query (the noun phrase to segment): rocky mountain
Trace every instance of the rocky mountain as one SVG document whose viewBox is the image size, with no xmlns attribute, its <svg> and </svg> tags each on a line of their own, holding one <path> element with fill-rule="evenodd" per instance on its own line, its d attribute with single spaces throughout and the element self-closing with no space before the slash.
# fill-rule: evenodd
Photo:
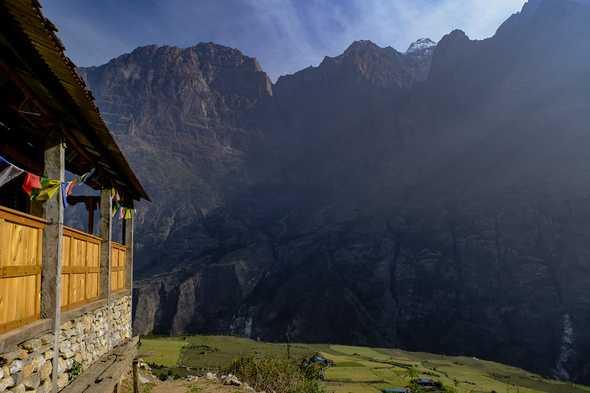
<svg viewBox="0 0 590 393">
<path fill-rule="evenodd" d="M 590 298 L 586 290 L 590 284 L 590 131 L 588 72 L 590 68 L 590 6 L 578 0 L 531 0 L 489 39 L 474 42 L 459 30 L 446 35 L 436 46 L 430 40 L 420 40 L 403 53 L 365 41 L 355 42 L 341 55 L 278 80 L 273 86 L 256 62 L 236 50 L 203 43 L 192 48 L 144 47 L 101 66 L 82 70 L 105 117 L 155 201 L 140 208 L 135 324 L 137 333 L 231 333 L 271 340 L 317 341 L 386 346 L 487 358 L 582 382 L 590 383 Z"/>
<path fill-rule="evenodd" d="M 245 158 L 261 137 L 255 124 L 259 104 L 272 97 L 272 84 L 255 59 L 247 57 L 237 50 L 210 44 L 201 44 L 187 49 L 151 46 L 143 47 L 113 60 L 104 66 L 81 69 L 81 73 L 91 87 L 106 122 L 114 132 L 132 164 L 136 168 L 155 203 L 139 211 L 138 268 L 140 273 L 150 272 L 151 255 L 174 231 L 204 216 L 210 211 L 223 205 L 225 198 L 250 182 L 244 164 Z M 157 266 L 163 271 L 167 270 L 165 260 Z"/>
</svg>

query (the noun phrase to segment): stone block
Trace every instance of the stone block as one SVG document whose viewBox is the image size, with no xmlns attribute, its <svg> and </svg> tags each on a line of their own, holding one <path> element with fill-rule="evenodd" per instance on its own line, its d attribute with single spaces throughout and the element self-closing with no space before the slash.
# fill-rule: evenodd
<svg viewBox="0 0 590 393">
<path fill-rule="evenodd" d="M 12 363 L 10 363 L 9 369 L 11 374 L 15 374 L 21 371 L 24 365 L 24 362 L 21 360 L 17 360 L 19 359 L 12 361 Z"/>
<path fill-rule="evenodd" d="M 40 353 L 44 353 L 53 349 L 53 346 L 51 345 L 42 345 L 38 350 L 37 352 Z"/>
<path fill-rule="evenodd" d="M 58 369 L 57 367 L 58 373 L 64 373 L 67 369 L 67 365 L 66 360 L 60 357 L 58 360 Z"/>
<path fill-rule="evenodd" d="M 9 392 L 14 393 L 25 393 L 25 386 L 22 384 L 18 384 L 20 385 L 16 385 L 16 386 L 9 390 Z"/>
<path fill-rule="evenodd" d="M 21 384 L 24 378 L 22 372 L 19 372 L 12 375 L 13 380 L 14 378 L 15 384 L 16 385 Z"/>
<path fill-rule="evenodd" d="M 73 325 L 72 321 L 69 321 L 61 325 L 61 329 L 62 331 L 64 330 L 68 330 L 72 328 L 73 326 Z"/>
<path fill-rule="evenodd" d="M 10 376 L 7 376 L 7 377 L 1 380 L 0 381 L 0 392 L 4 392 L 7 389 L 14 387 L 16 383 L 15 383 L 14 379 Z"/>
<path fill-rule="evenodd" d="M 42 343 L 42 345 L 53 345 L 54 334 L 46 334 L 39 337 L 39 341 L 40 339 Z"/>
<path fill-rule="evenodd" d="M 27 363 L 29 364 L 25 364 L 22 368 L 22 371 L 21 371 L 23 378 L 26 378 L 32 375 L 34 369 L 32 363 Z"/>
<path fill-rule="evenodd" d="M 51 393 L 52 389 L 52 386 L 50 381 L 44 381 L 41 385 L 37 390 L 37 393 Z"/>
<path fill-rule="evenodd" d="M 63 373 L 59 375 L 57 383 L 59 389 L 61 389 L 69 384 L 69 376 L 67 373 Z"/>
<path fill-rule="evenodd" d="M 52 371 L 52 365 L 51 361 L 46 361 L 46 363 L 40 368 L 39 373 L 41 379 L 44 380 L 50 378 Z"/>
<path fill-rule="evenodd" d="M 25 386 L 26 390 L 30 390 L 37 389 L 40 385 L 40 379 L 38 375 L 33 375 L 29 377 L 24 379 L 23 384 Z"/>
<path fill-rule="evenodd" d="M 39 355 L 35 355 L 32 360 L 31 363 L 33 367 L 33 372 L 36 372 L 40 370 L 41 368 L 47 361 L 44 357 L 43 355 L 37 354 Z"/>
<path fill-rule="evenodd" d="M 54 355 L 54 351 L 50 350 L 52 351 L 48 351 L 43 354 L 45 359 L 48 360 L 53 359 Z"/>
<path fill-rule="evenodd" d="M 20 349 L 15 351 L 7 353 L 0 355 L 0 365 L 2 366 L 7 365 L 15 361 L 16 360 L 23 360 L 27 358 L 28 354 L 28 352 L 24 350 Z"/>
<path fill-rule="evenodd" d="M 60 343 L 59 348 L 60 352 L 64 352 L 72 350 L 71 349 L 71 343 L 69 340 L 65 340 Z"/>
<path fill-rule="evenodd" d="M 36 351 L 42 346 L 42 341 L 39 339 L 31 339 L 21 344 L 21 347 L 31 352 Z"/>
<path fill-rule="evenodd" d="M 75 353 L 70 350 L 68 351 L 63 353 L 60 355 L 66 359 L 70 359 L 74 357 L 75 355 Z"/>
</svg>

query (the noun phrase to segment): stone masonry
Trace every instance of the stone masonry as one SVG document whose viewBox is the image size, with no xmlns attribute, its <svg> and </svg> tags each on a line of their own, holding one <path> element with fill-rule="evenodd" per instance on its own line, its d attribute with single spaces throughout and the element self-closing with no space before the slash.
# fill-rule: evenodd
<svg viewBox="0 0 590 393">
<path fill-rule="evenodd" d="M 58 379 L 56 382 L 59 390 L 63 389 L 82 372 L 113 348 L 128 341 L 131 337 L 131 296 L 122 296 L 111 303 L 84 314 L 74 319 L 62 323 L 59 341 Z M 17 349 L 8 353 L 0 354 L 0 392 L 23 393 L 50 393 L 52 389 L 53 351 L 53 334 L 48 333 L 28 340 L 18 345 Z"/>
</svg>

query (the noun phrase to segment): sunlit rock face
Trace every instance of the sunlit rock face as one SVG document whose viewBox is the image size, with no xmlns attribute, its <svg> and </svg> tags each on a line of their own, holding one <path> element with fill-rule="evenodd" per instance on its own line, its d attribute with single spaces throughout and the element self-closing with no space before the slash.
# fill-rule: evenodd
<svg viewBox="0 0 590 393">
<path fill-rule="evenodd" d="M 460 31 L 451 32 L 435 46 L 424 40 L 405 53 L 364 41 L 356 42 L 341 55 L 279 80 L 273 86 L 255 61 L 235 50 L 205 43 L 189 49 L 142 47 L 105 65 L 83 70 L 104 115 L 155 201 L 140 208 L 135 325 L 137 333 L 231 333 L 283 341 L 288 330 L 292 340 L 379 345 L 488 358 L 579 381 L 590 382 L 590 258 L 590 131 L 588 72 L 590 68 L 590 8 L 578 1 L 541 0 L 528 2 L 523 11 L 509 18 L 492 38 L 476 42 Z"/>
</svg>

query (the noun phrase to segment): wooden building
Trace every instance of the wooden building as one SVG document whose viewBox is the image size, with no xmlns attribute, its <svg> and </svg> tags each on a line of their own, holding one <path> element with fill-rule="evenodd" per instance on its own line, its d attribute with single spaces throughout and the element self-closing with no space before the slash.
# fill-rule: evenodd
<svg viewBox="0 0 590 393">
<path fill-rule="evenodd" d="M 100 373 L 107 375 L 115 357 L 112 352 L 127 353 L 132 341 L 131 321 L 134 221 L 130 216 L 136 202 L 148 197 L 100 116 L 91 93 L 77 73 L 74 65 L 66 56 L 53 24 L 43 16 L 38 0 L 3 0 L 0 5 L 0 155 L 22 174 L 0 186 L 0 391 L 48 393 L 72 387 L 87 374 Z M 22 190 L 26 172 L 66 184 L 71 177 L 92 173 L 86 179 L 87 195 L 67 196 L 62 186 L 47 201 L 33 200 Z M 67 228 L 64 224 L 65 201 L 70 205 L 84 206 L 88 214 L 77 221 L 85 223 L 82 229 Z M 128 210 L 127 219 L 112 218 L 115 202 Z M 121 242 L 113 242 L 113 222 L 122 225 Z M 116 385 L 118 378 L 111 378 L 109 389 Z"/>
</svg>

